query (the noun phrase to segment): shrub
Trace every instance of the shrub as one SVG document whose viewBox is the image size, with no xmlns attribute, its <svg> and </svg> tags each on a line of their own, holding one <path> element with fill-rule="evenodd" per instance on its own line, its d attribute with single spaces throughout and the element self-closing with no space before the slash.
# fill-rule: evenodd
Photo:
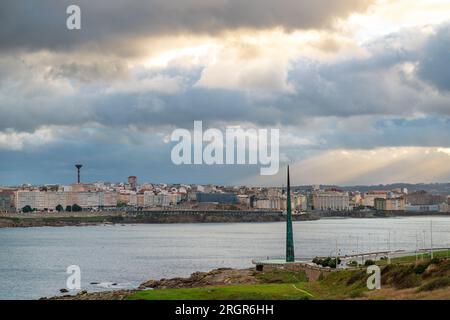
<svg viewBox="0 0 450 320">
<path fill-rule="evenodd" d="M 430 291 L 438 289 L 448 287 L 446 286 L 450 286 L 450 279 L 448 278 L 437 278 L 439 279 L 435 279 L 421 286 L 418 291 Z"/>
<path fill-rule="evenodd" d="M 332 257 L 328 257 L 324 259 L 322 259 L 318 257 L 317 257 L 313 259 L 312 262 L 323 267 L 337 268 L 336 267 L 336 258 Z M 341 259 L 338 258 L 338 264 L 342 263 L 341 262 Z"/>
<path fill-rule="evenodd" d="M 370 260 L 366 260 L 364 265 L 366 266 L 375 265 L 375 262 L 374 261 L 369 259 Z"/>
<path fill-rule="evenodd" d="M 395 287 L 399 289 L 403 289 L 415 287 L 419 285 L 420 285 L 420 277 L 413 273 L 409 273 L 411 274 L 405 274 L 402 276 L 396 278 L 394 284 Z"/>
<path fill-rule="evenodd" d="M 348 280 L 347 280 L 346 284 L 349 285 L 353 285 L 353 284 L 366 278 L 366 272 L 364 271 L 355 271 L 355 273 L 354 271 Z"/>
<path fill-rule="evenodd" d="M 414 268 L 414 273 L 417 274 L 423 274 L 429 265 L 428 263 L 424 263 L 420 264 L 417 264 Z"/>
<path fill-rule="evenodd" d="M 81 212 L 82 210 L 82 209 L 79 205 L 75 204 L 72 206 L 72 211 L 75 212 Z"/>
<path fill-rule="evenodd" d="M 432 260 L 431 258 L 430 264 L 436 264 L 436 265 L 440 263 L 441 261 L 441 259 L 439 258 L 433 258 Z"/>
<path fill-rule="evenodd" d="M 358 298 L 364 296 L 364 292 L 360 289 L 356 290 L 354 290 L 350 292 L 350 298 Z"/>
<path fill-rule="evenodd" d="M 33 211 L 33 209 L 28 205 L 27 205 L 23 207 L 22 210 L 23 213 L 29 213 Z"/>
<path fill-rule="evenodd" d="M 332 268 L 336 268 L 336 262 L 334 259 L 332 260 L 328 263 L 328 267 Z"/>
<path fill-rule="evenodd" d="M 358 266 L 358 262 L 354 260 L 352 262 L 351 260 L 348 264 L 348 266 L 354 267 Z"/>
</svg>

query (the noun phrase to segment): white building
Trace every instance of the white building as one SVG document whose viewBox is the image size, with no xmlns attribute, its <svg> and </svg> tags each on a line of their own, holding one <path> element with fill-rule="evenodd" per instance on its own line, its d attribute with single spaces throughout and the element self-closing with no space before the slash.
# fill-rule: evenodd
<svg viewBox="0 0 450 320">
<path fill-rule="evenodd" d="M 36 190 L 32 191 L 24 190 L 18 190 L 15 194 L 15 206 L 17 211 L 20 211 L 23 207 L 29 206 L 33 209 L 42 210 L 47 207 L 46 206 L 45 192 L 43 192 Z"/>
<path fill-rule="evenodd" d="M 67 205 L 70 205 L 69 193 L 65 192 L 41 192 L 46 195 L 45 196 L 46 202 L 45 208 L 49 210 L 55 210 L 55 208 L 59 205 L 60 205 L 65 209 Z M 18 208 L 22 208 L 24 207 L 20 207 Z"/>
<path fill-rule="evenodd" d="M 375 205 L 375 199 L 379 198 L 386 199 L 387 199 L 387 192 L 379 191 L 371 191 L 363 194 L 362 203 L 363 206 L 368 207 L 372 207 L 372 209 Z"/>
<path fill-rule="evenodd" d="M 143 206 L 146 207 L 150 207 L 163 206 L 161 207 L 169 206 L 171 202 L 171 200 L 169 196 L 169 194 L 162 193 L 156 194 L 154 192 L 150 191 L 145 191 L 144 194 L 144 202 Z"/>
<path fill-rule="evenodd" d="M 33 191 L 17 190 L 15 196 L 15 206 L 17 211 L 22 210 L 25 206 L 29 206 L 33 209 L 40 210 L 47 210 L 51 211 L 56 210 L 57 205 L 61 205 L 64 209 L 68 206 L 78 205 L 84 209 L 104 207 L 113 207 L 117 206 L 117 194 L 113 192 L 66 192 L 56 191 L 58 192 L 50 191 Z"/>
<path fill-rule="evenodd" d="M 340 211 L 346 211 L 351 210 L 348 193 L 335 191 L 314 191 L 312 198 L 314 210 L 329 211 L 327 210 Z"/>
</svg>

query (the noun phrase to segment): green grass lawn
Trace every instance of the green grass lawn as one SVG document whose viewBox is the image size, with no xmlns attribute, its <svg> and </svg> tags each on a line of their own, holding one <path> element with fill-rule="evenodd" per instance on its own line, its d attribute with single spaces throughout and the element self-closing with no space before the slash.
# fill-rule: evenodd
<svg viewBox="0 0 450 320">
<path fill-rule="evenodd" d="M 261 284 L 256 284 L 225 286 L 202 287 L 198 288 L 164 289 L 158 289 L 142 291 L 136 293 L 127 298 L 133 300 L 293 300 L 338 299 L 348 297 L 361 297 L 366 290 L 365 283 L 366 271 L 343 271 L 330 274 L 325 279 L 315 282 L 308 282 L 306 275 L 302 272 L 295 272 L 283 270 L 272 270 L 272 271 L 260 273 L 255 273 L 256 278 L 265 283 Z"/>
<path fill-rule="evenodd" d="M 305 300 L 314 298 L 311 293 L 304 290 L 302 282 L 297 284 L 269 284 L 247 285 L 225 286 L 194 288 L 170 289 L 161 289 L 141 291 L 129 296 L 128 299 L 133 300 Z"/>
</svg>

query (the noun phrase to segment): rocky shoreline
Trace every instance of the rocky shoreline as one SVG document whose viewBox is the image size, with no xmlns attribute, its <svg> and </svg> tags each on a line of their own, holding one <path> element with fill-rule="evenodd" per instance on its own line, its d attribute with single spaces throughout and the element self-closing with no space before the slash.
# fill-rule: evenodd
<svg viewBox="0 0 450 320">
<path fill-rule="evenodd" d="M 35 216 L 31 217 L 17 216 L 0 216 L 0 228 L 31 227 L 37 227 L 50 226 L 54 227 L 71 226 L 83 226 L 109 224 L 146 224 L 191 223 L 229 223 L 252 222 L 274 222 L 285 221 L 285 215 L 259 215 L 255 214 L 249 215 L 238 215 L 218 214 L 210 215 L 206 214 L 196 215 L 170 215 L 157 213 L 146 216 L 110 215 L 86 216 L 49 216 L 41 217 Z M 293 221 L 307 221 L 320 219 L 317 215 L 311 214 L 304 214 L 293 216 Z"/>
<path fill-rule="evenodd" d="M 86 213 L 75 215 L 70 215 L 69 213 L 57 214 L 46 214 L 20 215 L 16 214 L 6 215 L 0 215 L 0 228 L 15 228 L 40 227 L 49 226 L 53 227 L 74 226 L 86 226 L 110 224 L 164 224 L 187 223 L 240 223 L 263 222 L 276 222 L 285 221 L 286 217 L 282 213 L 264 214 L 260 214 L 257 212 L 244 214 L 237 211 L 234 213 L 216 213 L 218 212 L 195 214 L 168 214 L 159 212 L 143 215 L 130 215 L 120 212 L 108 212 Z M 407 217 L 432 216 L 449 216 L 448 214 L 442 213 L 426 212 L 408 213 L 380 212 L 372 211 L 368 212 L 360 211 L 349 212 L 321 211 L 319 212 L 310 212 L 299 215 L 293 215 L 293 221 L 310 221 L 322 219 L 337 218 L 371 218 L 375 219 L 380 218 Z"/>
<path fill-rule="evenodd" d="M 250 284 L 257 284 L 261 282 L 255 275 L 254 268 L 244 269 L 219 268 L 206 272 L 195 272 L 186 278 L 179 277 L 167 279 L 153 280 L 152 279 L 144 282 L 136 290 L 115 290 L 89 293 L 85 290 L 81 291 L 74 295 L 64 295 L 47 298 L 47 297 L 42 298 L 39 300 L 125 300 L 129 296 L 141 290 L 164 289 L 192 288 L 199 287 Z"/>
</svg>

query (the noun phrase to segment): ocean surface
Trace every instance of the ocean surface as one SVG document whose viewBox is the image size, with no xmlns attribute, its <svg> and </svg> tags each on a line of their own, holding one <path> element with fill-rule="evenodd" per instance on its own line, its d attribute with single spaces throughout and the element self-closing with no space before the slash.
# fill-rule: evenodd
<svg viewBox="0 0 450 320">
<path fill-rule="evenodd" d="M 283 257 L 285 250 L 285 224 L 281 222 L 269 223 L 178 224 L 116 225 L 70 227 L 8 228 L 0 230 L 0 299 L 37 299 L 41 297 L 58 295 L 61 288 L 65 288 L 67 279 L 66 268 L 71 265 L 78 265 L 81 269 L 81 289 L 96 291 L 114 288 L 134 288 L 145 280 L 186 276 L 196 271 L 205 271 L 221 267 L 243 268 L 252 266 L 251 260 L 257 258 L 272 258 Z M 334 255 L 337 247 L 340 255 L 362 252 L 403 249 L 430 248 L 432 223 L 433 247 L 450 247 L 450 217 L 406 217 L 381 219 L 324 219 L 316 221 L 294 222 L 295 253 L 297 258 L 310 258 L 320 255 Z"/>
</svg>

